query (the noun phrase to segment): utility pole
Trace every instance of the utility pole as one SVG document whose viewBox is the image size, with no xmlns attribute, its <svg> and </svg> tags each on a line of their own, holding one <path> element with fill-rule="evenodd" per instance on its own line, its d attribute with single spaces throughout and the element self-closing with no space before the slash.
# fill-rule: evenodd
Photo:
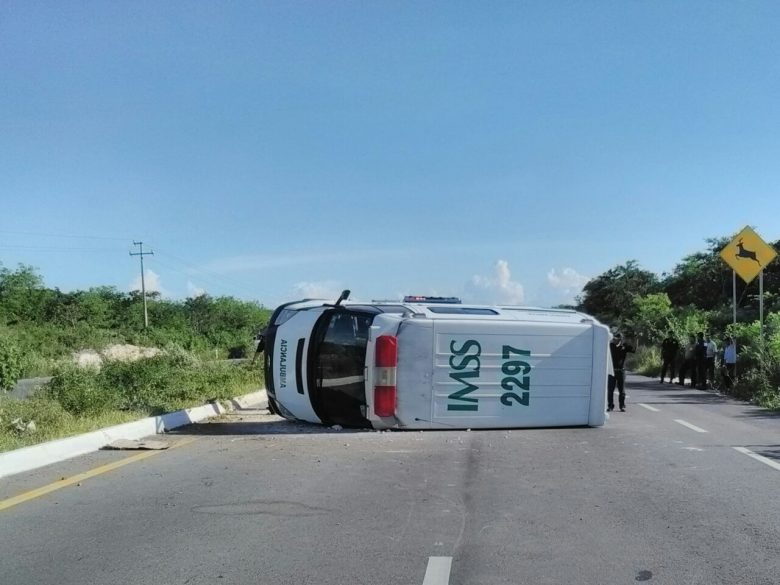
<svg viewBox="0 0 780 585">
<path fill-rule="evenodd" d="M 134 253 L 130 252 L 130 256 L 140 256 L 141 276 L 141 280 L 144 315 L 144 328 L 147 329 L 149 324 L 148 320 L 147 301 L 145 289 L 144 261 L 143 259 L 144 255 L 154 255 L 154 251 L 143 252 L 143 241 L 134 241 L 132 245 L 139 246 L 139 252 Z"/>
</svg>

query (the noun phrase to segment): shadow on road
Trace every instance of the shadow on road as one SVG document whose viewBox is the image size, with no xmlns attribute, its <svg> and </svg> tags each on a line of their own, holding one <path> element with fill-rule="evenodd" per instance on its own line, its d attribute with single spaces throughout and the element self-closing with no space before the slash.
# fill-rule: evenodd
<svg viewBox="0 0 780 585">
<path fill-rule="evenodd" d="M 756 406 L 745 410 L 743 413 L 738 416 L 755 420 L 776 420 L 780 421 L 780 412 L 766 410 Z"/>
<path fill-rule="evenodd" d="M 660 384 L 658 380 L 629 375 L 626 383 L 627 391 L 632 389 L 650 392 L 658 396 L 647 403 L 655 405 L 664 404 L 692 404 L 705 405 L 726 404 L 741 408 L 741 412 L 737 414 L 732 412 L 732 416 L 757 420 L 780 421 L 780 411 L 772 411 L 752 404 L 748 402 L 726 394 L 720 394 L 713 390 L 696 390 L 689 387 L 676 384 Z"/>
<path fill-rule="evenodd" d="M 712 391 L 695 390 L 690 388 L 677 385 L 668 385 L 660 386 L 657 382 L 643 383 L 640 382 L 627 385 L 627 391 L 636 390 L 641 390 L 651 392 L 657 396 L 652 400 L 652 404 L 723 404 L 735 401 L 728 397 Z"/>
<path fill-rule="evenodd" d="M 232 436 L 255 435 L 338 435 L 359 433 L 376 432 L 371 430 L 361 429 L 337 429 L 311 423 L 290 421 L 273 415 L 269 414 L 258 416 L 259 420 L 220 420 L 189 425 L 172 430 L 168 435 L 193 436 Z"/>
<path fill-rule="evenodd" d="M 752 451 L 757 454 L 765 457 L 772 460 L 780 462 L 780 445 L 746 445 L 746 447 Z"/>
</svg>

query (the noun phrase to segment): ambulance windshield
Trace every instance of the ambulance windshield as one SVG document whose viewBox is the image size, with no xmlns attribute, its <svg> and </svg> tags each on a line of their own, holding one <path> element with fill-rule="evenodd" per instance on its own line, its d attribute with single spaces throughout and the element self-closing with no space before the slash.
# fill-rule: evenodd
<svg viewBox="0 0 780 585">
<path fill-rule="evenodd" d="M 339 424 L 344 426 L 365 427 L 369 424 L 365 416 L 366 401 L 365 378 L 366 349 L 369 329 L 374 315 L 341 309 L 335 309 L 324 314 L 317 326 L 314 334 L 312 347 L 309 354 L 309 386 L 312 405 L 319 418 L 327 424 Z"/>
</svg>

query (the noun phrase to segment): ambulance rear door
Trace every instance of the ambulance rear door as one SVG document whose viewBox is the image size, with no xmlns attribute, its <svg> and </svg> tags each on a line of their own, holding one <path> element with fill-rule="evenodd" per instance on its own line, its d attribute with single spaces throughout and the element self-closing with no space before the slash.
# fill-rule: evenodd
<svg viewBox="0 0 780 585">
<path fill-rule="evenodd" d="M 504 320 L 441 320 L 434 321 L 432 421 L 438 425 L 472 428 L 571 426 L 588 425 L 594 381 L 604 376 L 594 376 L 594 323 L 552 322 L 536 322 Z M 604 394 L 603 388 L 596 391 L 599 396 Z"/>
</svg>

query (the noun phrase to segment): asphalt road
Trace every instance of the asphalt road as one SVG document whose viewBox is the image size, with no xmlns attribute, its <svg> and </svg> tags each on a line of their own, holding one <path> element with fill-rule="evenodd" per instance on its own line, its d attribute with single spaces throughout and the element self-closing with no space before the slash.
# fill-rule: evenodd
<svg viewBox="0 0 780 585">
<path fill-rule="evenodd" d="M 772 584 L 780 582 L 780 419 L 766 412 L 707 393 L 629 377 L 628 413 L 613 413 L 605 427 L 506 431 L 396 432 L 338 432 L 245 411 L 221 421 L 187 427 L 169 440 L 196 440 L 0 511 L 0 581 L 4 584 L 343 584 L 462 585 L 519 584 Z M 136 454 L 103 452 L 0 482 L 0 502 L 62 478 Z"/>
</svg>

